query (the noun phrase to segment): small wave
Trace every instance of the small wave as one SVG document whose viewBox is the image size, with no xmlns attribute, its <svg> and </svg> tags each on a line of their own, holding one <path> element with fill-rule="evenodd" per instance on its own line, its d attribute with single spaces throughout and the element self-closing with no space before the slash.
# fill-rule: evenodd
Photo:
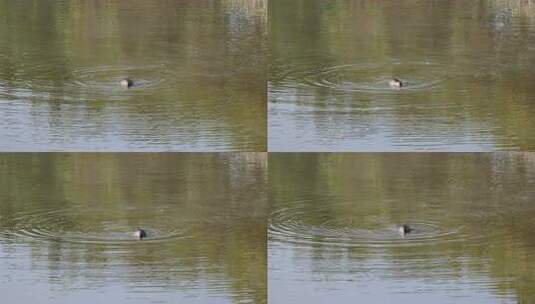
<svg viewBox="0 0 535 304">
<path fill-rule="evenodd" d="M 108 100 L 122 100 L 130 96 L 142 94 L 154 94 L 154 90 L 164 90 L 167 83 L 175 76 L 163 65 L 149 65 L 145 66 L 103 66 L 88 68 L 82 68 L 72 71 L 73 82 L 69 85 L 80 90 L 90 95 L 96 94 L 99 96 L 105 95 Z M 134 82 L 134 86 L 127 90 L 121 87 L 118 83 L 125 78 L 131 78 Z"/>
<path fill-rule="evenodd" d="M 60 79 L 51 75 L 49 71 L 36 71 L 13 83 L 5 84 L 0 83 L 0 96 L 9 100 L 49 101 L 53 100 L 70 102 L 91 101 L 117 101 L 126 100 L 134 96 L 143 96 L 154 95 L 156 91 L 160 92 L 173 89 L 169 81 L 177 77 L 164 65 L 129 66 L 104 66 L 80 68 L 74 70 Z M 134 86 L 127 90 L 120 86 L 120 79 L 131 78 L 134 82 Z"/>
<path fill-rule="evenodd" d="M 104 211 L 100 212 L 80 207 L 52 210 L 43 210 L 35 212 L 19 214 L 12 219 L 11 229 L 12 235 L 46 241 L 116 245 L 127 244 L 138 241 L 134 236 L 134 226 Z M 189 228 L 177 226 L 178 222 L 165 216 L 159 215 L 157 221 L 136 221 L 147 233 L 147 237 L 142 242 L 159 242 L 185 238 L 189 238 Z"/>
<path fill-rule="evenodd" d="M 411 246 L 431 243 L 452 242 L 464 239 L 468 236 L 463 234 L 463 227 L 449 228 L 436 221 L 407 221 L 414 231 L 404 236 L 400 235 L 396 225 L 380 219 L 374 219 L 376 223 L 359 223 L 349 219 L 337 219 L 317 218 L 313 221 L 307 221 L 305 212 L 298 208 L 283 208 L 272 212 L 269 227 L 270 238 L 284 242 L 308 244 L 318 244 L 341 247 L 355 247 L 359 246 L 374 247 L 386 247 Z"/>
<path fill-rule="evenodd" d="M 394 93 L 415 91 L 430 90 L 436 88 L 448 79 L 446 67 L 440 64 L 425 61 L 423 62 L 380 64 L 371 63 L 339 65 L 309 70 L 299 70 L 287 71 L 279 76 L 284 78 L 283 83 L 292 84 L 298 86 L 319 87 L 344 92 Z M 399 78 L 406 84 L 401 90 L 393 90 L 388 83 L 395 77 Z"/>
</svg>

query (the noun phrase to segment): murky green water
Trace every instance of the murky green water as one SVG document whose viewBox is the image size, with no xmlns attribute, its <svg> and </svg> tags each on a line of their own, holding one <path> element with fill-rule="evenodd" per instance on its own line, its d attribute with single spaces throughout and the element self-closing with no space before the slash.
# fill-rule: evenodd
<svg viewBox="0 0 535 304">
<path fill-rule="evenodd" d="M 179 151 L 266 151 L 266 106 L 266 26 L 267 0 L 167 1 L 25 1 L 0 0 L 0 144 L 1 151 L 69 150 L 80 151 L 168 150 Z M 137 85 L 130 89 L 121 88 L 118 81 L 125 77 L 131 77 Z"/>
<path fill-rule="evenodd" d="M 528 154 L 271 154 L 269 158 L 269 192 L 271 211 L 268 236 L 268 282 L 270 303 L 440 303 L 533 303 L 535 299 L 535 221 L 535 158 Z M 398 231 L 398 226 L 405 223 L 414 229 L 403 237 Z"/>
<path fill-rule="evenodd" d="M 477 1 L 437 1 L 297 0 L 293 1 L 273 0 L 269 2 L 269 42 L 271 55 L 269 77 L 269 151 L 401 151 L 424 150 L 457 151 L 535 150 L 535 119 L 535 92 L 532 88 L 535 81 L 535 71 L 531 68 L 535 63 L 535 8 L 510 4 L 522 1 L 487 0 Z M 391 89 L 387 83 L 395 76 L 408 84 L 400 90 Z"/>
<path fill-rule="evenodd" d="M 201 303 L 266 303 L 266 160 L 264 154 L 56 154 L 0 154 L 0 292 L 4 303 Z M 137 226 L 146 229 L 149 236 L 140 242 L 133 237 L 133 231 Z"/>
</svg>

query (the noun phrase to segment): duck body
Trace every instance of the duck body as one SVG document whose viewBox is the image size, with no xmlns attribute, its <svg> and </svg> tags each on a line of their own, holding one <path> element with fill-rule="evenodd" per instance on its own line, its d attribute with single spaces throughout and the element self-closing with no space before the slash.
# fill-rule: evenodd
<svg viewBox="0 0 535 304">
<path fill-rule="evenodd" d="M 398 89 L 403 87 L 404 85 L 404 84 L 401 80 L 397 78 L 393 78 L 390 82 L 389 80 L 389 84 L 391 88 L 398 88 Z"/>
<path fill-rule="evenodd" d="M 147 234 L 145 230 L 138 228 L 134 231 L 134 236 L 137 238 L 141 240 L 142 239 L 148 236 L 147 235 Z"/>
<path fill-rule="evenodd" d="M 413 231 L 414 230 L 407 225 L 404 224 L 400 226 L 398 230 L 401 235 L 404 235 L 409 233 Z"/>
<path fill-rule="evenodd" d="M 129 88 L 133 86 L 134 84 L 134 83 L 131 79 L 127 78 L 123 79 L 120 82 L 121 87 L 125 88 Z"/>
</svg>

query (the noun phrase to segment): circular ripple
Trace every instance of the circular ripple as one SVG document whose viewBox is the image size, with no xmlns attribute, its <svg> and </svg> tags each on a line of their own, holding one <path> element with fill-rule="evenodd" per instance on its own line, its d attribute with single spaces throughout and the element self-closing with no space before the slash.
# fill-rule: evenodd
<svg viewBox="0 0 535 304">
<path fill-rule="evenodd" d="M 27 67 L 24 75 L 20 75 L 20 79 L 8 85 L 0 83 L 0 96 L 10 100 L 19 99 L 35 101 L 51 101 L 51 100 L 72 102 L 83 101 L 115 101 L 126 100 L 133 96 L 143 96 L 154 95 L 155 91 L 162 92 L 166 90 L 173 90 L 173 85 L 169 82 L 176 77 L 164 64 L 159 65 L 133 66 L 102 66 L 77 69 L 66 75 L 60 80 L 48 70 L 38 67 Z M 129 89 L 125 89 L 120 86 L 120 79 L 129 78 L 133 79 L 135 85 Z"/>
<path fill-rule="evenodd" d="M 366 223 L 356 222 L 347 218 L 333 220 L 316 216 L 313 224 L 306 220 L 307 214 L 300 208 L 284 208 L 274 211 L 271 215 L 269 226 L 270 238 L 285 242 L 311 244 L 320 244 L 332 246 L 350 247 L 357 246 L 377 247 L 408 246 L 431 243 L 456 241 L 467 237 L 462 233 L 462 226 L 455 229 L 445 229 L 439 222 L 429 221 L 409 221 L 408 224 L 414 231 L 404 236 L 400 235 L 396 225 L 374 217 L 367 219 Z"/>
<path fill-rule="evenodd" d="M 12 233 L 17 236 L 49 241 L 56 241 L 76 243 L 86 243 L 119 245 L 138 241 L 133 234 L 136 227 L 122 219 L 120 215 L 115 216 L 106 211 L 98 211 L 86 208 L 74 207 L 65 209 L 45 210 L 31 213 L 19 214 L 14 217 L 11 225 Z M 157 220 L 144 221 L 142 215 L 138 218 L 131 220 L 147 231 L 147 237 L 142 242 L 159 242 L 185 238 L 189 237 L 188 232 L 188 227 L 180 227 L 173 217 L 158 213 Z"/>
<path fill-rule="evenodd" d="M 102 66 L 91 68 L 81 68 L 72 72 L 73 81 L 72 85 L 88 93 L 98 93 L 105 94 L 111 99 L 123 99 L 128 96 L 142 94 L 153 94 L 153 90 L 162 90 L 168 88 L 166 85 L 170 79 L 174 78 L 172 73 L 163 65 L 150 65 L 146 66 Z M 134 86 L 126 90 L 119 85 L 120 81 L 125 78 L 129 78 L 134 80 Z"/>
<path fill-rule="evenodd" d="M 438 86 L 442 83 L 447 80 L 446 67 L 442 65 L 429 62 L 416 62 L 412 63 L 370 64 L 351 64 L 335 66 L 312 70 L 288 72 L 284 76 L 286 80 L 292 83 L 304 86 L 322 87 L 338 91 L 349 92 L 394 93 L 399 92 L 400 90 L 392 89 L 389 84 L 393 77 L 399 78 L 406 84 L 400 91 L 412 91 L 429 90 Z"/>
</svg>

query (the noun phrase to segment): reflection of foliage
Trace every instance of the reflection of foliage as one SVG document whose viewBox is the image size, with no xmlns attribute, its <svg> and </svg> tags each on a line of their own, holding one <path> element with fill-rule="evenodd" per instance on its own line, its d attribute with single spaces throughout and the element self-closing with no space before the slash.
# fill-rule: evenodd
<svg viewBox="0 0 535 304">
<path fill-rule="evenodd" d="M 344 107 L 360 109 L 348 113 L 345 122 L 352 123 L 351 118 L 361 123 L 352 129 L 362 128 L 363 121 L 370 121 L 370 125 L 383 123 L 384 116 L 375 117 L 364 113 L 372 112 L 386 104 L 378 102 L 382 97 L 369 94 L 335 94 L 329 89 L 295 85 L 281 93 L 276 88 L 280 80 L 289 81 L 284 78 L 288 70 L 306 68 L 310 70 L 347 64 L 370 63 L 384 65 L 385 72 L 390 72 L 394 75 L 408 72 L 391 64 L 395 62 L 424 62 L 429 60 L 443 66 L 444 76 L 448 78 L 442 90 L 410 94 L 410 106 L 394 107 L 388 118 L 400 121 L 399 130 L 393 130 L 393 137 L 400 136 L 424 135 L 437 129 L 437 124 L 452 131 L 457 126 L 481 125 L 481 129 L 491 131 L 498 140 L 513 141 L 514 145 L 523 150 L 535 147 L 533 133 L 528 131 L 535 129 L 533 101 L 535 97 L 531 85 L 535 80 L 533 72 L 526 68 L 535 64 L 535 54 L 532 50 L 532 30 L 535 20 L 515 15 L 494 2 L 522 3 L 522 1 L 442 1 L 436 2 L 423 0 L 411 1 L 391 1 L 343 0 L 317 1 L 298 0 L 294 1 L 275 0 L 270 2 L 269 11 L 270 51 L 274 59 L 270 69 L 270 81 L 282 99 L 309 106 L 312 101 L 316 106 L 337 112 Z M 315 111 L 311 114 L 319 125 L 323 120 L 325 111 Z M 404 121 L 419 122 L 419 129 Z M 327 132 L 319 126 L 317 132 Z"/>
<path fill-rule="evenodd" d="M 162 221 L 162 214 L 170 224 L 187 227 L 186 238 L 153 243 L 149 242 L 116 248 L 110 245 L 95 243 L 67 243 L 51 240 L 47 242 L 10 239 L 10 250 L 17 250 L 19 242 L 29 243 L 34 264 L 46 262 L 51 273 L 68 279 L 61 284 L 92 284 L 111 279 L 108 270 L 118 268 L 118 280 L 138 282 L 141 274 L 148 284 L 156 284 L 170 290 L 195 290 L 197 281 L 219 284 L 222 276 L 229 286 L 231 295 L 235 294 L 236 302 L 252 299 L 257 303 L 266 303 L 266 208 L 265 193 L 266 165 L 265 154 L 246 154 L 48 154 L 7 154 L 0 156 L 0 231 L 11 229 L 17 215 L 43 210 L 70 210 L 74 207 L 86 210 L 84 214 L 68 212 L 55 219 L 57 232 L 84 231 L 89 227 L 98 231 L 105 231 L 103 217 L 130 229 L 138 224 Z"/>
<path fill-rule="evenodd" d="M 403 263 L 395 268 L 395 275 L 436 279 L 453 278 L 475 275 L 489 276 L 495 283 L 496 292 L 504 294 L 515 290 L 520 302 L 530 303 L 534 301 L 535 261 L 532 252 L 535 245 L 533 217 L 535 213 L 534 199 L 535 173 L 535 159 L 528 153 L 468 154 L 413 154 L 309 154 L 303 155 L 281 154 L 271 155 L 269 161 L 270 204 L 274 209 L 298 207 L 308 225 L 315 226 L 325 222 L 353 223 L 357 228 L 374 229 L 366 226 L 371 218 L 375 224 L 394 225 L 408 221 L 438 221 L 444 230 L 454 230 L 462 226 L 462 238 L 454 242 L 432 242 L 420 244 L 416 247 L 384 247 L 385 252 L 392 260 L 403 259 Z M 374 247 L 364 245 L 338 252 L 337 258 L 364 259 L 368 257 L 373 259 Z M 333 256 L 332 248 L 320 242 L 313 246 L 317 256 Z M 437 262 L 447 260 L 446 265 Z"/>
<path fill-rule="evenodd" d="M 100 100 L 105 93 L 96 90 L 84 91 L 83 82 L 75 72 L 81 69 L 123 66 L 127 67 L 162 66 L 166 89 L 130 97 L 126 115 L 114 119 L 137 120 L 143 132 L 159 131 L 155 136 L 172 135 L 177 121 L 181 122 L 186 134 L 199 132 L 199 124 L 215 122 L 230 134 L 237 146 L 245 141 L 261 148 L 266 146 L 266 62 L 265 57 L 267 0 L 182 1 L 137 2 L 98 1 L 56 1 L 46 3 L 42 1 L 0 1 L 0 66 L 0 86 L 3 92 L 24 91 L 23 100 L 56 101 L 46 109 L 65 121 L 82 116 L 87 120 L 100 121 L 112 106 L 104 104 L 76 105 L 77 110 L 69 111 L 73 106 L 64 102 L 80 99 Z M 198 135 L 187 139 L 193 142 L 206 140 Z M 33 106 L 45 106 L 40 102 Z M 169 129 L 160 127 L 169 124 Z M 137 115 L 144 115 L 139 121 Z"/>
<path fill-rule="evenodd" d="M 249 16 L 254 16 L 261 17 L 265 21 L 267 21 L 267 0 L 221 0 L 222 4 L 226 7 L 228 11 L 233 11 L 238 10 Z"/>
<path fill-rule="evenodd" d="M 531 18 L 535 17 L 535 1 L 531 0 L 494 0 L 495 5 L 499 8 L 508 11 L 513 15 L 524 15 Z"/>
</svg>

